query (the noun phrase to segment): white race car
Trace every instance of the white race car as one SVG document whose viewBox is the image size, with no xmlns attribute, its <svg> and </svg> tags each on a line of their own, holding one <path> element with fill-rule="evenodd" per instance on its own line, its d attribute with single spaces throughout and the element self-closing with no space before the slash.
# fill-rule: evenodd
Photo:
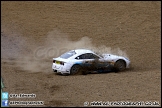
<svg viewBox="0 0 162 108">
<path fill-rule="evenodd" d="M 79 72 L 82 72 L 82 74 L 86 74 L 90 72 L 102 73 L 105 72 L 114 71 L 116 72 L 126 70 L 124 69 L 129 68 L 130 62 L 130 61 L 128 58 L 120 56 L 109 54 L 102 54 L 101 56 L 97 54 L 90 50 L 84 49 L 75 49 L 77 50 L 72 50 L 63 54 L 59 57 L 57 58 L 53 58 L 53 61 L 52 68 L 55 73 L 65 75 L 75 74 Z"/>
</svg>

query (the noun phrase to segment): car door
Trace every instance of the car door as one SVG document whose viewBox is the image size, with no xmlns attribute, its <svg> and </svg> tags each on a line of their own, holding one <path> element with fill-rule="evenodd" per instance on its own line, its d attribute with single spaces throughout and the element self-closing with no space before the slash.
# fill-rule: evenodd
<svg viewBox="0 0 162 108">
<path fill-rule="evenodd" d="M 89 70 L 96 70 L 98 66 L 98 61 L 100 57 L 99 57 L 96 55 L 92 53 L 86 53 L 81 55 L 77 57 L 76 58 L 80 61 L 81 60 L 82 61 L 82 65 L 84 69 Z"/>
</svg>

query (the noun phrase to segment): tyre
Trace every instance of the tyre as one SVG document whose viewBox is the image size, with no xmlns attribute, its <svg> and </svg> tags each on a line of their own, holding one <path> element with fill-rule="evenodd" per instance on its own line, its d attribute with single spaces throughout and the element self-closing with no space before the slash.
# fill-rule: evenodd
<svg viewBox="0 0 162 108">
<path fill-rule="evenodd" d="M 81 66 L 79 65 L 73 65 L 70 70 L 70 74 L 73 75 L 78 73 L 81 72 Z"/>
<path fill-rule="evenodd" d="M 124 71 L 126 68 L 126 64 L 124 60 L 119 60 L 114 64 L 114 68 L 115 72 L 122 71 Z"/>
</svg>

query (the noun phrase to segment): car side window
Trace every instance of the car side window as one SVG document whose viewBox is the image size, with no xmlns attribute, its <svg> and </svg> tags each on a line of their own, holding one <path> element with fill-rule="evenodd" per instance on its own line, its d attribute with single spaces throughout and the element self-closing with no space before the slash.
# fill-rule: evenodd
<svg viewBox="0 0 162 108">
<path fill-rule="evenodd" d="M 98 59 L 100 58 L 96 55 L 92 54 L 92 58 L 94 59 Z"/>
<path fill-rule="evenodd" d="M 75 58 L 76 59 L 98 59 L 99 57 L 91 53 L 85 53 L 87 54 L 83 54 Z"/>
<path fill-rule="evenodd" d="M 83 54 L 79 56 L 74 59 L 86 59 L 85 55 L 86 56 L 87 55 Z"/>
<path fill-rule="evenodd" d="M 84 55 L 84 59 L 91 59 L 92 58 L 91 55 L 92 57 L 91 53 L 87 53 Z"/>
</svg>

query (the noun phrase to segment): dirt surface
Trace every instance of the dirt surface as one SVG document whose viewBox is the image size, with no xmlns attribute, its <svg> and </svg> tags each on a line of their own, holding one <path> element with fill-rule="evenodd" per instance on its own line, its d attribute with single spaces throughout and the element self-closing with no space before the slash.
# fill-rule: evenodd
<svg viewBox="0 0 162 108">
<path fill-rule="evenodd" d="M 152 102 L 156 101 L 161 104 L 161 26 L 161 2 L 114 2 L 110 1 L 104 2 L 77 2 L 73 1 L 67 2 L 64 1 L 60 2 L 36 2 L 15 2 L 7 1 L 9 2 L 2 1 L 1 4 L 1 72 L 5 87 L 2 91 L 19 94 L 20 93 L 32 93 L 36 94 L 36 98 L 26 98 L 22 99 L 14 98 L 10 98 L 10 100 L 40 101 L 44 101 L 44 106 L 84 106 L 84 102 L 101 101 L 144 101 L 144 102 L 148 101 Z M 106 52 L 107 53 L 112 53 L 128 57 L 131 61 L 131 68 L 123 72 L 115 73 L 114 72 L 103 74 L 74 75 L 68 76 L 62 76 L 54 74 L 51 67 L 52 65 L 52 58 L 57 56 L 71 49 L 75 49 L 76 48 L 88 48 L 100 53 Z"/>
</svg>

